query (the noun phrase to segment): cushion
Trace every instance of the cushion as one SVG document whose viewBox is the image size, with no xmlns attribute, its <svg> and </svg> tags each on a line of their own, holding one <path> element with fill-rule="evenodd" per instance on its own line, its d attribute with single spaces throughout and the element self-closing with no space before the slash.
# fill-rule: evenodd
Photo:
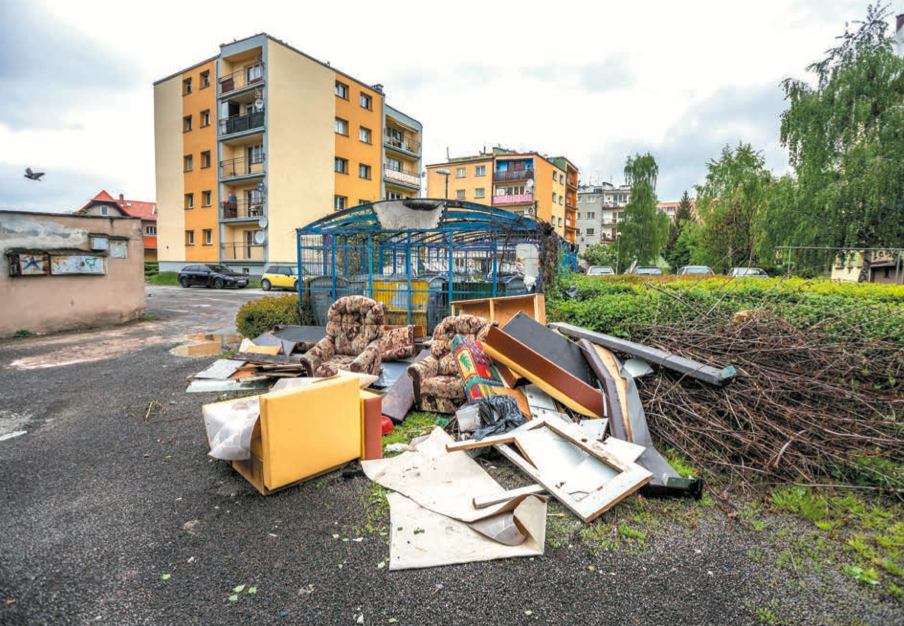
<svg viewBox="0 0 904 626">
<path fill-rule="evenodd" d="M 421 387 L 421 393 L 422 397 L 427 396 L 460 400 L 464 404 L 466 398 L 460 377 L 456 376 L 434 376 L 423 381 Z"/>
<path fill-rule="evenodd" d="M 400 328 L 392 329 L 384 332 L 383 338 L 382 361 L 394 361 L 407 358 L 413 356 L 415 352 L 414 334 L 415 328 L 413 325 Z"/>
</svg>

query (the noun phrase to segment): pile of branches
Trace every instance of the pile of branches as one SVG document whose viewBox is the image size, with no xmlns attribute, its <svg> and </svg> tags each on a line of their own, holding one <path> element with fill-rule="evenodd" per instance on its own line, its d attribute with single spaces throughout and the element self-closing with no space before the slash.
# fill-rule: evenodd
<svg viewBox="0 0 904 626">
<path fill-rule="evenodd" d="M 756 476 L 763 481 L 814 484 L 832 480 L 884 489 L 904 488 L 904 350 L 901 345 L 889 342 L 822 334 L 815 330 L 796 328 L 779 318 L 760 312 L 705 324 L 656 326 L 645 343 L 702 362 L 720 366 L 734 365 L 737 373 L 734 381 L 720 389 L 660 368 L 655 375 L 637 379 L 642 401 L 653 434 L 703 468 L 729 470 L 747 481 Z"/>
</svg>

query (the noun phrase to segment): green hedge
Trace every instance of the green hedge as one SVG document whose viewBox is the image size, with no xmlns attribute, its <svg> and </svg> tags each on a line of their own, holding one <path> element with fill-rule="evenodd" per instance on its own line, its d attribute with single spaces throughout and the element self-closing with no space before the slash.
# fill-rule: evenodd
<svg viewBox="0 0 904 626">
<path fill-rule="evenodd" d="M 278 297 L 267 297 L 245 303 L 238 311 L 236 317 L 236 326 L 239 333 L 245 337 L 252 339 L 268 331 L 277 324 L 292 325 L 302 325 L 302 319 L 299 309 L 297 295 L 292 294 Z"/>
<path fill-rule="evenodd" d="M 556 288 L 548 294 L 548 316 L 551 321 L 562 321 L 614 335 L 642 339 L 652 333 L 652 325 L 675 323 L 694 323 L 703 318 L 726 318 L 741 310 L 760 310 L 780 317 L 800 327 L 817 327 L 827 332 L 904 342 L 904 287 L 877 284 L 836 283 L 829 281 L 808 281 L 800 279 L 732 280 L 721 278 L 698 280 L 664 277 L 651 278 L 625 277 L 604 278 L 575 276 L 569 282 L 579 287 L 576 299 L 568 299 Z"/>
</svg>

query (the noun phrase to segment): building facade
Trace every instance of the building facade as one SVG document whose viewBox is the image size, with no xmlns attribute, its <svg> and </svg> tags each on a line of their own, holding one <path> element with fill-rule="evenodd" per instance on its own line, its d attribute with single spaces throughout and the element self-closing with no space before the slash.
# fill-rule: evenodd
<svg viewBox="0 0 904 626">
<path fill-rule="evenodd" d="M 144 261 L 153 262 L 157 261 L 157 220 L 156 203 L 150 202 L 124 199 L 124 194 L 120 193 L 118 200 L 113 198 L 106 190 L 102 190 L 78 210 L 73 213 L 79 215 L 127 217 L 136 217 L 141 219 L 144 248 Z"/>
<path fill-rule="evenodd" d="M 610 183 L 605 182 L 597 185 L 583 185 L 579 188 L 577 196 L 577 223 L 579 234 L 576 242 L 578 246 L 578 253 L 582 252 L 590 245 L 614 241 L 617 236 L 617 225 L 624 217 L 624 208 L 630 198 L 630 186 L 624 185 L 617 187 Z"/>
<path fill-rule="evenodd" d="M 176 270 L 188 262 L 219 262 L 249 273 L 260 273 L 268 262 L 294 262 L 296 258 L 295 229 L 338 210 L 391 197 L 420 197 L 422 126 L 417 120 L 387 105 L 382 85 L 366 84 L 264 33 L 221 46 L 218 55 L 154 83 L 159 258 L 162 270 Z"/>
<path fill-rule="evenodd" d="M 575 242 L 577 230 L 576 216 L 579 169 L 564 157 L 549 158 L 536 152 L 517 152 L 496 147 L 490 152 L 484 151 L 476 155 L 451 159 L 449 162 L 427 165 L 427 197 L 445 198 L 447 183 L 449 198 L 489 205 L 519 214 L 535 217 L 548 222 L 568 241 Z M 444 169 L 450 172 L 448 177 L 437 172 Z"/>
</svg>

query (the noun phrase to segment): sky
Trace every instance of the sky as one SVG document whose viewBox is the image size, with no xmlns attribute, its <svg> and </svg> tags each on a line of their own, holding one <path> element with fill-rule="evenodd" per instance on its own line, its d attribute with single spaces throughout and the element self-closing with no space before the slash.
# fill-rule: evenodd
<svg viewBox="0 0 904 626">
<path fill-rule="evenodd" d="M 217 54 L 220 44 L 264 31 L 368 84 L 383 83 L 388 102 L 424 124 L 424 164 L 435 163 L 497 145 L 567 157 L 580 168 L 582 183 L 608 181 L 621 185 L 626 156 L 651 151 L 659 165 L 659 200 L 675 200 L 704 179 L 707 161 L 717 158 L 723 146 L 743 141 L 762 151 L 771 170 L 778 175 L 788 172 L 787 152 L 779 145 L 779 122 L 785 104 L 780 84 L 785 77 L 807 78 L 806 66 L 822 57 L 848 22 L 865 17 L 867 2 L 854 0 L 760 0 L 754 3 L 707 0 L 624 2 L 476 2 L 466 0 L 450 3 L 347 1 L 339 2 L 112 2 L 97 0 L 37 0 L 0 3 L 0 182 L 0 209 L 67 211 L 79 208 L 100 189 L 135 200 L 155 200 L 152 82 Z M 41 183 L 23 178 L 25 167 L 47 172 Z M 891 13 L 904 12 L 904 0 L 892 0 Z"/>
</svg>

